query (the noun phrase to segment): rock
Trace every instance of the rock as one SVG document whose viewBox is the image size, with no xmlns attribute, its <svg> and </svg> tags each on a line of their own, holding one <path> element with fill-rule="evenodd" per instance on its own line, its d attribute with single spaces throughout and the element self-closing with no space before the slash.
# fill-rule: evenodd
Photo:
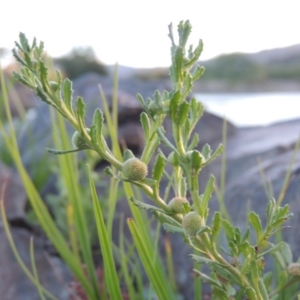
<svg viewBox="0 0 300 300">
<path fill-rule="evenodd" d="M 227 154 L 226 186 L 225 193 L 225 204 L 236 226 L 245 229 L 247 209 L 250 209 L 258 213 L 264 225 L 266 220 L 265 213 L 269 198 L 266 194 L 263 184 L 260 169 L 264 172 L 265 179 L 272 185 L 272 196 L 277 200 L 280 194 L 286 173 L 289 167 L 293 154 L 296 141 L 299 137 L 300 119 L 291 121 L 279 123 L 264 127 L 246 128 L 238 128 L 235 134 L 228 139 Z M 300 236 L 296 234 L 299 224 L 300 208 L 298 204 L 300 192 L 300 158 L 298 154 L 291 170 L 291 177 L 283 199 L 282 205 L 289 204 L 290 210 L 295 216 L 286 224 L 293 227 L 283 230 L 283 234 L 284 240 L 290 244 L 295 260 L 300 256 Z M 212 173 L 217 174 L 220 167 L 218 160 L 211 167 Z M 212 199 L 211 206 L 212 211 L 217 210 L 218 206 L 216 199 Z"/>
<path fill-rule="evenodd" d="M 0 285 L 0 296 L 1 300 L 14 300 L 18 299 L 27 300 L 39 300 L 40 297 L 35 286 L 27 277 L 16 260 L 7 239 L 6 234 L 1 224 L 0 225 L 0 254 L 0 276 L 1 280 Z M 45 240 L 42 239 L 35 236 L 33 240 L 34 244 L 34 252 L 35 262 L 40 283 L 57 298 L 63 300 L 67 300 L 70 293 L 67 287 L 67 283 L 71 281 L 71 276 L 70 272 L 62 261 L 56 257 L 50 255 L 45 252 Z M 17 249 L 23 261 L 31 271 L 31 261 L 29 253 L 31 233 L 21 228 L 12 228 L 11 226 L 10 230 Z"/>
<path fill-rule="evenodd" d="M 3 195 L 4 206 L 5 208 L 7 219 L 11 221 L 25 220 L 25 207 L 27 200 L 27 196 L 23 186 L 23 184 L 18 173 L 14 170 L 8 167 L 1 162 L 0 163 L 0 190 L 1 196 Z"/>
</svg>

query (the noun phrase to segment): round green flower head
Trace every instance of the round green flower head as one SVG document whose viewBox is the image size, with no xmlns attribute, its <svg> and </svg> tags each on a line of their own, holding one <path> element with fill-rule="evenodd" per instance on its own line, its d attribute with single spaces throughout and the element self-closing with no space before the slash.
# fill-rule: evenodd
<svg viewBox="0 0 300 300">
<path fill-rule="evenodd" d="M 295 276 L 299 276 L 300 274 L 300 263 L 296 262 L 292 263 L 291 262 L 287 268 L 287 271 L 290 275 Z"/>
<path fill-rule="evenodd" d="M 184 230 L 184 231 L 188 236 L 193 237 L 195 236 L 202 226 L 202 218 L 199 214 L 194 211 L 192 211 L 185 215 L 182 222 L 182 226 Z"/>
<path fill-rule="evenodd" d="M 128 180 L 135 181 L 139 181 L 143 179 L 147 176 L 148 172 L 148 169 L 146 164 L 137 158 L 134 157 L 127 160 L 123 163 L 122 170 L 123 174 Z"/>
<path fill-rule="evenodd" d="M 182 214 L 185 213 L 184 207 L 183 204 L 185 204 L 185 203 L 189 205 L 189 201 L 186 198 L 182 197 L 174 197 L 173 200 L 172 198 L 168 204 L 168 207 L 170 211 L 177 214 L 180 213 Z"/>
<path fill-rule="evenodd" d="M 85 140 L 78 131 L 75 131 L 72 137 L 72 144 L 75 149 L 85 149 L 89 148 L 85 141 Z M 91 131 L 89 130 L 91 129 L 87 129 L 87 132 Z"/>
</svg>

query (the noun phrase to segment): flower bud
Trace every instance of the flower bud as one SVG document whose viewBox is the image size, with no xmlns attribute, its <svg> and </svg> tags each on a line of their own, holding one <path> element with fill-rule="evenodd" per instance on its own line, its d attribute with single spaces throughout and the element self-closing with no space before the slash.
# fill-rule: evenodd
<svg viewBox="0 0 300 300">
<path fill-rule="evenodd" d="M 300 263 L 296 262 L 297 263 L 290 263 L 287 268 L 287 271 L 290 275 L 295 276 L 299 276 L 300 274 Z"/>
<path fill-rule="evenodd" d="M 173 151 L 169 154 L 169 155 L 167 159 L 168 163 L 169 163 L 174 166 L 178 166 L 179 164 L 179 158 L 177 154 Z"/>
<path fill-rule="evenodd" d="M 80 133 L 81 132 L 75 131 L 72 137 L 72 144 L 75 149 L 86 149 L 90 147 L 87 145 L 85 140 Z M 85 130 L 87 130 L 88 133 L 90 130 L 89 128 Z"/>
<path fill-rule="evenodd" d="M 49 85 L 52 91 L 55 92 L 57 91 L 59 86 L 57 82 L 51 81 L 49 81 Z"/>
<path fill-rule="evenodd" d="M 194 237 L 201 228 L 203 226 L 202 223 L 202 218 L 197 212 L 193 211 L 185 215 L 182 222 L 182 226 L 186 234 L 191 237 Z"/>
<path fill-rule="evenodd" d="M 153 114 L 158 114 L 162 110 L 159 105 L 158 105 L 156 101 L 151 101 L 148 105 L 148 107 L 149 111 Z"/>
<path fill-rule="evenodd" d="M 176 214 L 181 213 L 181 214 L 185 213 L 184 204 L 187 204 L 189 207 L 189 202 L 186 198 L 182 197 L 174 197 L 173 200 L 172 198 L 168 204 L 168 209 L 172 212 Z"/>
<path fill-rule="evenodd" d="M 134 157 L 129 159 L 124 162 L 122 167 L 122 171 L 126 179 L 133 181 L 139 181 L 143 179 L 147 176 L 148 172 L 148 169 L 146 164 L 137 158 Z"/>
<path fill-rule="evenodd" d="M 186 151 L 185 157 L 189 162 L 191 161 L 193 152 L 197 151 L 199 155 L 201 158 L 201 162 L 203 165 L 206 161 L 206 160 L 202 153 L 197 150 L 191 150 L 187 152 Z"/>
</svg>

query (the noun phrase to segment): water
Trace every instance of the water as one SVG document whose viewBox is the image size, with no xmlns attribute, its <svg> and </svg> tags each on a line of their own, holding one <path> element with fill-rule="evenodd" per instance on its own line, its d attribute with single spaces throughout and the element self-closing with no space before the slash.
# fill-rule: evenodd
<svg viewBox="0 0 300 300">
<path fill-rule="evenodd" d="M 291 119 L 300 118 L 300 93 L 250 93 L 248 94 L 196 94 L 196 98 L 202 102 L 205 106 L 206 110 L 221 117 L 225 117 L 234 124 L 242 127 L 249 126 L 266 125 L 277 122 L 291 120 Z"/>
</svg>

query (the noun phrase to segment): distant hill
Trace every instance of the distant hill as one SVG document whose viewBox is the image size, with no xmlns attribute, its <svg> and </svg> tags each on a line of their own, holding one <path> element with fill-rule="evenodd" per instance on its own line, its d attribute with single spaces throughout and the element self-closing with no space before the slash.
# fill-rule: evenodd
<svg viewBox="0 0 300 300">
<path fill-rule="evenodd" d="M 252 86 L 264 84 L 267 88 L 272 90 L 275 83 L 272 81 L 283 81 L 279 84 L 285 85 L 288 80 L 290 84 L 288 89 L 295 89 L 295 82 L 300 79 L 300 44 L 292 46 L 267 50 L 256 53 L 239 53 L 223 54 L 212 59 L 200 62 L 206 69 L 204 74 L 200 82 L 203 82 L 202 86 L 207 82 L 206 84 L 214 82 L 214 86 L 219 85 L 227 85 L 230 89 L 235 85 L 247 84 Z M 143 80 L 160 79 L 168 78 L 169 68 L 137 69 L 125 66 L 119 66 L 119 78 L 138 78 Z M 106 67 L 111 75 L 113 72 L 114 66 Z M 291 81 L 294 82 L 291 88 Z"/>
<path fill-rule="evenodd" d="M 292 46 L 262 51 L 254 54 L 240 53 L 224 54 L 210 60 L 204 61 L 201 63 L 207 68 L 203 78 L 208 80 L 213 79 L 222 79 L 230 81 L 251 81 L 279 79 L 282 80 L 296 80 L 300 79 L 300 44 Z"/>
<path fill-rule="evenodd" d="M 287 47 L 264 50 L 256 53 L 250 54 L 246 54 L 244 55 L 248 55 L 251 59 L 260 64 L 268 64 L 275 61 L 279 62 L 280 61 L 284 61 L 288 60 L 292 58 L 300 58 L 300 44 L 299 44 Z"/>
</svg>

